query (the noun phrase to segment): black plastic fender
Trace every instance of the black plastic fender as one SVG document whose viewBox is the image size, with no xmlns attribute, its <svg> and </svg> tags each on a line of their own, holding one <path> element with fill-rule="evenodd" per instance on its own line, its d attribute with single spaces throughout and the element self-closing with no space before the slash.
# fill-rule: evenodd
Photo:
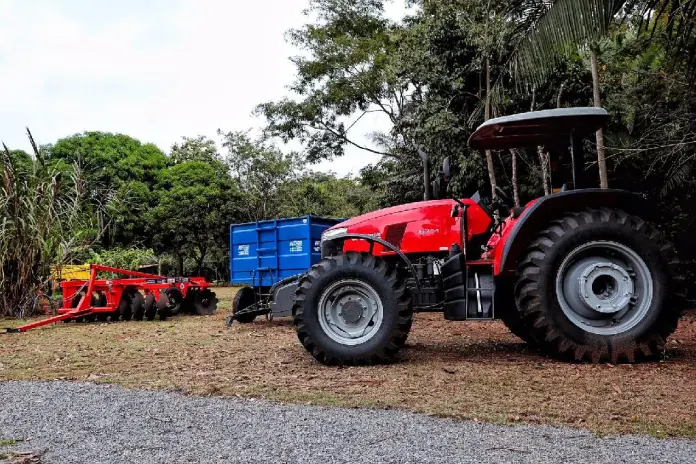
<svg viewBox="0 0 696 464">
<path fill-rule="evenodd" d="M 322 257 L 324 258 L 336 253 L 342 249 L 342 245 L 345 240 L 352 239 L 357 239 L 364 240 L 372 244 L 376 243 L 394 252 L 408 268 L 414 279 L 417 288 L 420 293 L 421 288 L 417 273 L 413 265 L 407 256 L 396 247 L 390 243 L 377 237 L 360 234 L 349 234 L 342 235 L 322 242 Z"/>
<path fill-rule="evenodd" d="M 598 208 L 603 207 L 620 209 L 631 215 L 638 216 L 650 222 L 659 220 L 659 211 L 656 205 L 638 194 L 623 190 L 594 188 L 590 189 L 573 190 L 561 192 L 540 198 L 522 214 L 505 241 L 502 251 L 500 265 L 496 267 L 498 275 L 514 273 L 519 259 L 527 246 L 546 225 L 552 219 L 559 217 L 568 212 L 577 211 L 587 208 Z"/>
</svg>

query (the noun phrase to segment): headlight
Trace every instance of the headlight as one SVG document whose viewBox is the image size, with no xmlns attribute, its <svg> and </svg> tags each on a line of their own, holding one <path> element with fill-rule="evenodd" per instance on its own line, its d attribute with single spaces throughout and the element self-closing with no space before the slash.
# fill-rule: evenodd
<svg viewBox="0 0 696 464">
<path fill-rule="evenodd" d="M 347 228 L 337 228 L 335 229 L 331 229 L 326 231 L 322 234 L 321 241 L 330 240 L 340 237 L 347 234 Z"/>
</svg>

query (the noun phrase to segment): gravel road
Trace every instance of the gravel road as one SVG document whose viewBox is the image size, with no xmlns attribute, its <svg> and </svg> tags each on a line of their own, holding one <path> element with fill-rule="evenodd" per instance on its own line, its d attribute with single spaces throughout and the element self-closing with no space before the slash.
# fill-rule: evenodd
<svg viewBox="0 0 696 464">
<path fill-rule="evenodd" d="M 633 436 L 598 438 L 587 432 L 543 426 L 506 427 L 465 421 L 455 421 L 396 411 L 341 409 L 276 404 L 264 401 L 187 396 L 166 392 L 130 391 L 114 386 L 64 382 L 0 382 L 0 440 L 30 438 L 10 447 L 3 446 L 0 451 L 44 451 L 42 463 L 183 463 L 253 462 L 350 463 L 504 463 L 523 462 L 546 463 L 696 463 L 696 440 L 663 440 Z"/>
</svg>

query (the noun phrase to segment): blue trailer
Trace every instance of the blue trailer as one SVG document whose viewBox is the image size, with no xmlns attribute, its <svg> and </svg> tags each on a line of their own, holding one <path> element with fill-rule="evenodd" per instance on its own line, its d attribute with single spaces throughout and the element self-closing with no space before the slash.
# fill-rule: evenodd
<svg viewBox="0 0 696 464">
<path fill-rule="evenodd" d="M 321 258 L 320 242 L 322 234 L 326 229 L 344 220 L 309 216 L 261 221 L 230 225 L 230 283 L 243 286 L 238 292 L 233 303 L 233 313 L 228 319 L 228 325 L 234 320 L 241 322 L 252 322 L 258 315 L 269 314 L 276 316 L 286 316 L 291 314 L 291 303 L 295 288 L 294 282 Z"/>
</svg>

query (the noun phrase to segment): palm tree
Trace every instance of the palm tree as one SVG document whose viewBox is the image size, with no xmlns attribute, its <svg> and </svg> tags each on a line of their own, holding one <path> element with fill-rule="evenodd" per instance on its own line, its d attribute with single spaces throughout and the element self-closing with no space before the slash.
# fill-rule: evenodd
<svg viewBox="0 0 696 464">
<path fill-rule="evenodd" d="M 674 57 L 682 60 L 684 56 L 691 57 L 688 72 L 692 78 L 696 78 L 696 35 L 696 0 L 519 0 L 511 3 L 510 16 L 519 23 L 524 36 L 510 62 L 513 74 L 520 80 L 539 82 L 554 70 L 556 63 L 579 45 L 589 48 L 593 82 L 595 106 L 601 106 L 599 83 L 598 44 L 600 39 L 607 36 L 614 24 L 632 18 L 639 19 L 640 30 L 654 35 L 658 24 L 663 24 Z M 597 149 L 601 188 L 608 188 L 607 173 L 604 150 L 603 131 L 597 131 Z"/>
</svg>

